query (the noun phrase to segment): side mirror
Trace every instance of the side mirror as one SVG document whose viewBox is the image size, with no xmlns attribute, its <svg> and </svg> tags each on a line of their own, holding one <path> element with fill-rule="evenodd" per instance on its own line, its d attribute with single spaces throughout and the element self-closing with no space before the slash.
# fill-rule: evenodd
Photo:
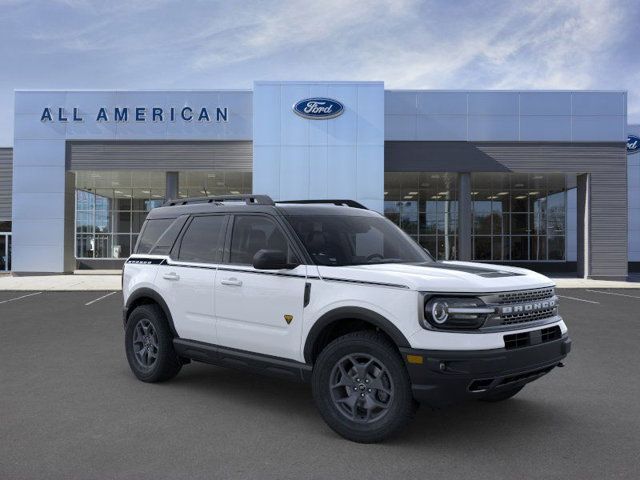
<svg viewBox="0 0 640 480">
<path fill-rule="evenodd" d="M 261 249 L 253 256 L 253 267 L 257 269 L 268 270 L 290 269 L 295 267 L 296 265 L 288 263 L 286 253 L 280 250 L 275 250 Z"/>
</svg>

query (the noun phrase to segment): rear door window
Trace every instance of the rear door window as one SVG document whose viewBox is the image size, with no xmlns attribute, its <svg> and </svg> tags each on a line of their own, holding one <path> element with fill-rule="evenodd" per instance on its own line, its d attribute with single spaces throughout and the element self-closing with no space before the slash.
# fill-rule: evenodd
<svg viewBox="0 0 640 480">
<path fill-rule="evenodd" d="M 224 237 L 225 229 L 228 217 L 224 215 L 207 215 L 205 216 L 195 216 L 189 224 L 181 240 L 179 249 L 177 255 L 177 260 L 186 262 L 209 263 L 219 263 L 222 258 L 222 254 L 224 243 Z"/>
</svg>

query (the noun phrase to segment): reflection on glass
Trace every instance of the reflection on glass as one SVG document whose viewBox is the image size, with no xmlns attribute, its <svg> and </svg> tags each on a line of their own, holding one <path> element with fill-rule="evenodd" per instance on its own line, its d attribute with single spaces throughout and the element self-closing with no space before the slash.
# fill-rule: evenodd
<svg viewBox="0 0 640 480">
<path fill-rule="evenodd" d="M 456 187 L 457 175 L 445 173 L 413 172 L 385 172 L 384 202 L 385 216 L 398 225 L 423 247 L 427 249 L 433 257 L 439 260 L 451 260 L 457 257 L 458 208 Z"/>
<path fill-rule="evenodd" d="M 124 258 L 128 257 L 149 211 L 165 203 L 166 181 L 166 171 L 78 171 L 76 175 L 76 257 L 81 258 Z M 251 172 L 234 172 L 189 171 L 191 172 L 179 172 L 179 191 L 181 197 L 194 196 L 251 193 Z"/>
<path fill-rule="evenodd" d="M 492 239 L 490 249 L 483 239 L 473 245 L 474 259 L 479 260 L 531 261 L 564 260 L 564 238 L 566 227 L 566 178 L 564 174 L 522 174 L 478 173 L 472 175 L 473 239 L 488 236 Z M 553 250 L 550 244 L 552 237 L 554 244 Z"/>
</svg>

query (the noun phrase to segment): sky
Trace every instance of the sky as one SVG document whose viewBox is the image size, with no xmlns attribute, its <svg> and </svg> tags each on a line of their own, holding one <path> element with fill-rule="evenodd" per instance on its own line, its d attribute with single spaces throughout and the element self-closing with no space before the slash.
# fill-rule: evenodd
<svg viewBox="0 0 640 480">
<path fill-rule="evenodd" d="M 224 1 L 114 0 L 105 1 L 71 0 L 22 1 L 0 0 L 0 147 L 13 145 L 13 89 L 188 89 L 251 88 L 254 80 L 383 80 L 387 89 L 597 89 L 628 90 L 628 122 L 640 124 L 640 64 L 635 63 L 640 43 L 640 0 L 527 0 L 497 1 L 433 0 Z"/>
</svg>

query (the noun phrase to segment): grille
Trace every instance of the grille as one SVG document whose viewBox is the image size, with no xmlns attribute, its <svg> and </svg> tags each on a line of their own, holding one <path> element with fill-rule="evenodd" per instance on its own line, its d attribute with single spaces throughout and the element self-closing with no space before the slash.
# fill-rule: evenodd
<svg viewBox="0 0 640 480">
<path fill-rule="evenodd" d="M 526 333 L 521 333 L 517 334 L 507 335 L 504 337 L 505 345 L 505 349 L 512 349 L 524 347 L 530 345 L 530 336 L 528 332 L 524 332 Z"/>
<path fill-rule="evenodd" d="M 555 327 L 546 328 L 540 331 L 541 335 L 541 339 L 542 343 L 547 342 L 561 338 L 561 330 L 559 326 L 553 326 Z"/>
<path fill-rule="evenodd" d="M 556 295 L 553 287 L 545 288 L 501 293 L 497 295 L 496 303 L 500 305 L 515 305 L 534 302 L 553 298 Z M 516 312 L 502 315 L 501 320 L 501 325 L 514 325 L 546 319 L 555 316 L 557 311 L 556 307 L 549 307 L 549 308 L 530 311 Z"/>
<path fill-rule="evenodd" d="M 519 303 L 544 299 L 550 298 L 554 296 L 554 288 L 546 288 L 502 293 L 498 295 L 498 304 L 504 304 Z"/>
<path fill-rule="evenodd" d="M 522 312 L 515 314 L 506 314 L 502 316 L 502 325 L 511 325 L 529 322 L 544 319 L 551 317 L 555 315 L 555 308 L 546 308 L 548 309 L 538 310 L 534 312 Z"/>
<path fill-rule="evenodd" d="M 555 326 L 547 328 L 539 330 L 514 334 L 505 335 L 504 337 L 505 349 L 510 350 L 525 347 L 536 344 L 549 342 L 561 338 L 562 334 L 559 326 Z"/>
</svg>

